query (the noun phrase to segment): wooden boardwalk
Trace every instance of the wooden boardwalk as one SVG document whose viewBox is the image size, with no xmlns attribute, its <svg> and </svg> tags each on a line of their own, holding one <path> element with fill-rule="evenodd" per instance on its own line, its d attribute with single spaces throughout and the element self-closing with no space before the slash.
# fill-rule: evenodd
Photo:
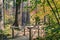
<svg viewBox="0 0 60 40">
<path fill-rule="evenodd" d="M 22 37 L 18 37 L 13 39 L 8 39 L 11 40 L 28 40 L 30 39 L 26 36 L 20 36 Z"/>
<path fill-rule="evenodd" d="M 24 30 L 19 31 L 15 31 L 15 36 L 18 36 L 16 38 L 12 39 L 9 40 L 29 40 L 29 29 L 26 28 L 25 32 L 25 36 L 23 36 L 24 32 Z M 31 33 L 32 31 L 32 39 L 36 38 L 37 36 L 38 38 L 38 29 L 34 29 L 36 28 L 32 29 Z M 40 31 L 39 36 L 43 36 L 42 37 L 46 34 L 45 33 L 43 29 L 41 25 L 40 28 L 39 33 Z"/>
</svg>

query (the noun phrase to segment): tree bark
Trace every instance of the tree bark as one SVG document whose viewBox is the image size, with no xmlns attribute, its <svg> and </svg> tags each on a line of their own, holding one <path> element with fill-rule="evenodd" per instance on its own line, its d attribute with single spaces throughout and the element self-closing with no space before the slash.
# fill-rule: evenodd
<svg viewBox="0 0 60 40">
<path fill-rule="evenodd" d="M 16 26 L 18 26 L 18 13 L 20 13 L 20 3 L 21 1 L 16 0 L 16 10 L 15 17 L 15 21 L 13 25 Z"/>
<path fill-rule="evenodd" d="M 0 0 L 0 30 L 4 30 L 4 18 L 3 7 L 4 0 Z"/>
<path fill-rule="evenodd" d="M 29 8 L 30 4 L 29 6 L 30 0 L 27 0 L 27 15 L 26 13 L 27 17 L 26 20 L 26 24 L 30 24 L 30 19 Z"/>
</svg>

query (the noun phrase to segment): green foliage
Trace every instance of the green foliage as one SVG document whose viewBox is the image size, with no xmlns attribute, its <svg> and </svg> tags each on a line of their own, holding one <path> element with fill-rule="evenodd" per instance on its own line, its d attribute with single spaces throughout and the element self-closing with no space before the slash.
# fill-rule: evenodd
<svg viewBox="0 0 60 40">
<path fill-rule="evenodd" d="M 45 28 L 46 32 L 46 39 L 49 40 L 47 39 L 54 40 L 59 40 L 60 38 L 59 34 L 60 36 L 60 26 L 59 28 L 60 25 L 56 24 L 53 25 L 48 26 Z"/>
<path fill-rule="evenodd" d="M 40 38 L 36 40 L 60 40 L 60 25 L 56 23 L 56 21 L 54 17 L 51 16 L 53 15 L 49 15 L 49 17 L 52 19 L 50 21 L 51 25 L 48 25 L 44 28 L 45 30 L 46 35 L 45 38 L 44 38 L 38 37 Z M 53 20 L 53 18 L 54 18 L 54 19 Z"/>
<path fill-rule="evenodd" d="M 4 31 L 0 30 L 0 34 L 2 34 L 2 32 Z"/>
<path fill-rule="evenodd" d="M 37 6 L 37 4 L 41 4 L 42 3 L 41 0 L 31 0 L 30 3 L 32 4 L 30 8 L 31 8 L 31 11 L 35 9 Z"/>
<path fill-rule="evenodd" d="M 43 38 L 39 37 L 39 39 L 37 38 L 36 40 L 60 40 L 60 25 L 56 24 L 54 25 L 48 26 L 45 28 L 46 34 L 45 38 Z"/>
<path fill-rule="evenodd" d="M 49 40 L 59 40 L 60 38 L 60 25 L 58 24 L 57 23 L 54 17 L 51 16 L 53 15 L 49 15 L 49 17 L 52 19 L 50 21 L 51 25 L 49 25 L 46 27 L 45 28 L 46 34 L 46 38 L 44 39 Z"/>
<path fill-rule="evenodd" d="M 38 25 L 40 23 L 40 19 L 39 16 L 36 16 L 35 19 L 36 24 Z"/>
<path fill-rule="evenodd" d="M 22 0 L 25 1 L 29 1 L 27 0 Z"/>
</svg>

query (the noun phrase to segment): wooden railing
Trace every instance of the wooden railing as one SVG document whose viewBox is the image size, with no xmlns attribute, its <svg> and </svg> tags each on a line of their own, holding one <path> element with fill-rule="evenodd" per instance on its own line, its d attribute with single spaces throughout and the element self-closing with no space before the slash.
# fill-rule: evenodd
<svg viewBox="0 0 60 40">
<path fill-rule="evenodd" d="M 39 37 L 40 36 L 40 28 L 41 26 L 37 26 L 36 28 L 35 26 L 27 26 L 27 29 L 29 29 L 29 40 L 32 40 L 34 35 L 35 35 L 35 32 L 34 33 L 33 35 L 32 32 L 33 30 L 32 29 L 37 29 L 37 37 Z M 15 27 L 14 26 L 10 28 L 12 29 L 12 38 L 14 38 L 14 29 L 19 27 Z M 26 32 L 25 31 L 26 29 L 24 28 L 24 34 L 23 35 L 25 36 L 25 34 Z M 44 28 L 44 27 L 43 27 Z M 35 31 L 36 31 L 36 30 Z"/>
</svg>

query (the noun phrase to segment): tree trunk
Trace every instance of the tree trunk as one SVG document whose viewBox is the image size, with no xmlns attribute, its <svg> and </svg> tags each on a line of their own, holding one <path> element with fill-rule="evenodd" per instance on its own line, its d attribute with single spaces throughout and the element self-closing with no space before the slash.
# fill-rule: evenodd
<svg viewBox="0 0 60 40">
<path fill-rule="evenodd" d="M 0 30 L 4 30 L 4 19 L 3 8 L 3 4 L 4 0 L 0 0 Z"/>
<path fill-rule="evenodd" d="M 30 2 L 30 0 L 27 0 L 27 14 L 26 14 L 27 16 L 26 20 L 26 24 L 30 24 L 30 19 L 29 8 L 30 4 L 29 6 Z"/>
<path fill-rule="evenodd" d="M 18 26 L 18 15 L 20 12 L 20 1 L 16 0 L 16 10 L 15 17 L 15 21 L 13 25 L 16 26 Z"/>
<path fill-rule="evenodd" d="M 21 25 L 22 27 L 22 19 L 23 7 L 23 0 L 21 0 L 20 7 L 20 14 L 18 16 L 18 21 L 20 22 L 18 22 L 20 27 Z"/>
<path fill-rule="evenodd" d="M 45 15 L 45 0 L 44 0 L 42 6 L 43 4 L 43 11 Z M 46 24 L 46 14 L 44 17 L 44 24 Z"/>
</svg>

